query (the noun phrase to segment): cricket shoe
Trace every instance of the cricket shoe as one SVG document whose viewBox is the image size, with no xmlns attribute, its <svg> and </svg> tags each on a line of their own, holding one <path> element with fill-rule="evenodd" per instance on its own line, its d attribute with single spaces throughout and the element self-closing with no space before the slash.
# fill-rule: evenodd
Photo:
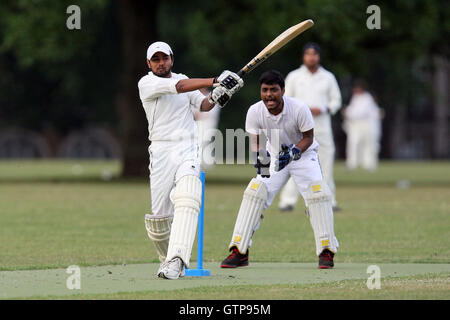
<svg viewBox="0 0 450 320">
<path fill-rule="evenodd" d="M 319 254 L 319 259 L 318 268 L 321 269 L 330 269 L 334 267 L 334 261 L 333 263 L 334 253 L 327 249 L 324 249 L 320 255 Z"/>
<path fill-rule="evenodd" d="M 221 268 L 234 268 L 248 266 L 249 262 L 248 261 L 249 253 L 248 249 L 246 254 L 241 254 L 237 248 L 233 247 L 231 251 L 232 251 L 230 255 L 224 260 L 223 261 L 221 265 Z"/>
<path fill-rule="evenodd" d="M 175 280 L 181 277 L 184 277 L 185 275 L 184 263 L 183 262 L 180 258 L 176 257 L 171 260 L 167 262 L 164 262 L 161 264 L 157 274 L 160 278 Z"/>
</svg>

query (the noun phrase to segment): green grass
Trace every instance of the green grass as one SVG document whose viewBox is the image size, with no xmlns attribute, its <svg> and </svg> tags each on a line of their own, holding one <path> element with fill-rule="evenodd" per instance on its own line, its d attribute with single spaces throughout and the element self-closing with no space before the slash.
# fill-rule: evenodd
<svg viewBox="0 0 450 320">
<path fill-rule="evenodd" d="M 4 160 L 0 161 L 0 183 L 11 182 L 41 182 L 46 181 L 50 182 L 67 181 L 71 182 L 82 181 L 108 181 L 117 177 L 121 170 L 121 165 L 119 161 L 111 160 L 112 161 L 78 160 L 49 160 Z"/>
<path fill-rule="evenodd" d="M 113 161 L 0 161 L 0 270 L 14 270 L 65 267 L 72 264 L 84 266 L 112 264 L 157 262 L 156 252 L 146 234 L 143 221 L 145 213 L 150 213 L 150 192 L 147 178 L 132 180 L 119 180 L 120 163 Z M 337 196 L 343 211 L 335 213 L 335 230 L 341 245 L 335 262 L 404 263 L 450 263 L 450 162 L 382 162 L 378 173 L 348 172 L 342 162 L 336 165 Z M 244 189 L 254 173 L 252 166 L 222 165 L 207 173 L 206 202 L 205 259 L 211 262 L 220 262 L 225 256 Z M 276 206 L 277 198 L 271 208 L 266 211 L 264 221 L 255 235 L 250 257 L 251 261 L 270 262 L 316 262 L 312 229 L 304 213 L 304 206 L 301 201 L 293 213 L 280 213 Z M 310 289 L 275 286 L 273 290 L 293 292 Z M 400 189 L 395 186 L 399 180 L 409 180 L 410 188 Z M 447 276 L 444 286 L 449 289 Z"/>
<path fill-rule="evenodd" d="M 369 290 L 365 280 L 347 280 L 315 284 L 271 285 L 234 286 L 212 287 L 201 287 L 197 288 L 166 291 L 154 291 L 122 292 L 111 294 L 83 294 L 71 296 L 70 299 L 84 300 L 127 299 L 134 300 L 138 299 L 153 300 L 223 300 L 225 296 L 227 300 L 339 300 L 358 299 L 362 300 L 391 299 L 398 300 L 405 299 L 428 300 L 449 300 L 450 276 L 447 272 L 443 274 L 432 274 L 416 276 L 382 279 L 381 288 Z M 66 299 L 68 298 L 51 297 L 41 297 L 41 299 Z"/>
</svg>

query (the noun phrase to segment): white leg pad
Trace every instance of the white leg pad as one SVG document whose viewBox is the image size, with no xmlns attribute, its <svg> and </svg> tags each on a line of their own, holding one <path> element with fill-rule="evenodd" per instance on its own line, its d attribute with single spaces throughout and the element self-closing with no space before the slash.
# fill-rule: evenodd
<svg viewBox="0 0 450 320">
<path fill-rule="evenodd" d="M 326 248 L 336 254 L 339 245 L 334 233 L 334 219 L 332 207 L 332 194 L 327 184 L 323 181 L 317 181 L 310 184 L 306 193 L 305 198 L 308 205 L 309 218 L 313 229 L 316 246 L 316 254 L 319 255 Z"/>
<path fill-rule="evenodd" d="M 258 228 L 262 217 L 262 213 L 267 197 L 267 188 L 264 183 L 256 179 L 252 179 L 246 189 L 244 193 L 233 233 L 232 239 L 230 243 L 229 248 L 236 246 L 241 254 L 245 254 L 251 245 L 251 239 L 254 233 Z"/>
<path fill-rule="evenodd" d="M 149 237 L 154 244 L 161 262 L 165 261 L 167 253 L 170 234 L 172 219 L 173 221 L 173 217 L 169 215 L 155 215 L 145 214 L 145 226 Z"/>
<path fill-rule="evenodd" d="M 186 267 L 189 267 L 189 264 L 192 248 L 195 238 L 197 227 L 199 213 L 201 204 L 202 184 L 198 177 L 192 175 L 188 175 L 181 178 L 177 183 L 173 197 L 174 205 L 174 216 L 166 260 L 167 262 L 176 257 L 178 257 L 182 259 Z"/>
</svg>

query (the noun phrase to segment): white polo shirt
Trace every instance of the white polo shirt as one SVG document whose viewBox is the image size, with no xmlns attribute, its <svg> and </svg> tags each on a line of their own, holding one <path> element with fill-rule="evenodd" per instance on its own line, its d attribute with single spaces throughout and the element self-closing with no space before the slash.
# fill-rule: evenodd
<svg viewBox="0 0 450 320">
<path fill-rule="evenodd" d="M 185 139 L 192 139 L 196 132 L 196 126 L 191 108 L 200 109 L 202 101 L 205 97 L 199 90 L 183 93 L 177 93 L 176 86 L 179 80 L 189 78 L 183 74 L 179 74 L 172 72 L 172 78 L 164 78 L 156 76 L 151 72 L 141 78 L 138 84 L 140 98 L 144 108 L 148 122 L 149 141 L 179 141 Z"/>
<path fill-rule="evenodd" d="M 345 111 L 345 115 L 347 119 L 352 120 L 372 119 L 379 120 L 379 108 L 375 101 L 370 93 L 365 92 L 360 94 L 354 94 L 351 99 L 349 105 Z"/>
<path fill-rule="evenodd" d="M 294 97 L 299 99 L 306 103 L 309 107 L 325 107 L 329 109 L 330 113 L 323 113 L 314 117 L 315 125 L 315 132 L 331 131 L 331 121 L 330 112 L 333 116 L 341 107 L 341 96 L 337 81 L 333 74 L 320 66 L 315 73 L 311 73 L 306 66 L 303 65 L 299 68 L 294 70 L 287 75 L 285 82 L 285 96 Z"/>
<path fill-rule="evenodd" d="M 263 134 L 268 138 L 266 148 L 273 157 L 281 150 L 282 143 L 287 145 L 296 144 L 303 138 L 302 132 L 308 131 L 314 128 L 314 121 L 310 110 L 306 104 L 299 100 L 294 98 L 283 96 L 284 105 L 282 112 L 277 115 L 272 115 L 267 109 L 262 100 L 252 105 L 248 110 L 246 118 L 246 131 L 251 134 L 258 135 Z M 314 138 L 313 144 L 307 150 L 318 149 L 318 145 Z"/>
</svg>

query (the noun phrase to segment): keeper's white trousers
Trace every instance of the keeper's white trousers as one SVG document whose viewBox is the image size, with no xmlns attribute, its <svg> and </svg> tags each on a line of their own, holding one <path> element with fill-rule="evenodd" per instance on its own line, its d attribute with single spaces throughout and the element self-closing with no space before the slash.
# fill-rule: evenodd
<svg viewBox="0 0 450 320">
<path fill-rule="evenodd" d="M 174 191 L 176 183 L 182 177 L 188 175 L 194 175 L 199 177 L 200 173 L 200 163 L 199 148 L 195 140 L 188 140 L 175 142 L 167 141 L 153 141 L 149 148 L 149 152 L 150 164 L 149 162 L 150 178 L 151 206 L 153 215 L 173 215 L 173 205 L 170 194 Z"/>
<path fill-rule="evenodd" d="M 283 169 L 277 172 L 274 171 L 275 163 L 275 157 L 271 158 L 270 178 L 262 178 L 259 174 L 256 179 L 263 182 L 266 186 L 268 191 L 268 195 L 264 210 L 270 206 L 276 195 L 291 177 L 297 191 L 297 192 L 302 194 L 303 198 L 305 198 L 305 193 L 311 182 L 324 180 L 322 174 L 317 153 L 315 150 L 308 150 L 301 156 L 300 160 L 292 161 Z"/>
<path fill-rule="evenodd" d="M 333 168 L 334 168 L 335 148 L 332 132 L 330 131 L 319 131 L 314 133 L 314 139 L 318 142 L 319 146 L 318 154 L 321 168 L 324 180 L 330 188 L 332 195 L 332 205 L 337 206 Z M 280 196 L 279 207 L 294 206 L 298 202 L 299 192 L 296 184 L 291 178 L 281 192 Z"/>
</svg>

